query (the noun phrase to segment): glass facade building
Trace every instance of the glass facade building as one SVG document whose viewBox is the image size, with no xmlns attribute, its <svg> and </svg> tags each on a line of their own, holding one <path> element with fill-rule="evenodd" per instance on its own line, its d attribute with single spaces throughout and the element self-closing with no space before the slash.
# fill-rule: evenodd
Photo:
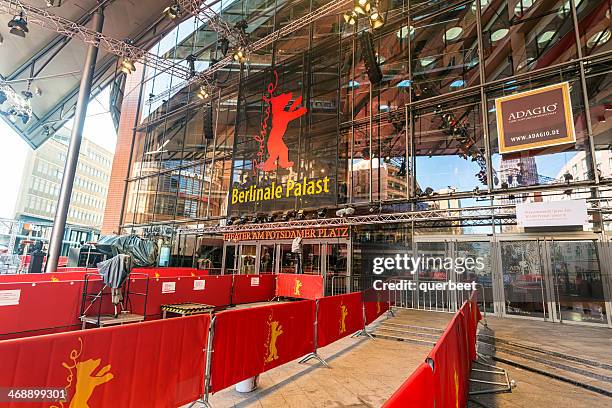
<svg viewBox="0 0 612 408">
<path fill-rule="evenodd" d="M 481 304 L 496 314 L 612 325 L 610 250 L 612 183 L 612 3 L 608 0 L 512 0 L 440 1 L 391 0 L 378 2 L 386 23 L 373 31 L 364 16 L 353 25 L 346 23 L 342 13 L 325 15 L 250 53 L 246 64 L 233 63 L 215 71 L 211 79 L 210 98 L 198 99 L 199 84 L 181 86 L 181 80 L 146 67 L 143 78 L 121 226 L 124 232 L 155 234 L 164 229 L 164 241 L 172 247 L 172 265 L 205 264 L 222 273 L 282 272 L 296 267 L 290 239 L 223 239 L 223 233 L 241 231 L 288 230 L 334 222 L 336 211 L 350 207 L 355 213 L 346 235 L 305 239 L 302 261 L 305 273 L 324 273 L 332 286 L 351 289 L 352 278 L 360 274 L 366 251 L 382 243 L 431 254 L 482 254 L 488 266 L 479 276 L 464 277 L 482 284 Z M 500 154 L 496 98 L 567 82 L 576 142 L 507 154 Z M 211 5 L 228 24 L 245 23 L 250 45 L 326 5 L 327 1 L 213 1 Z M 182 64 L 193 55 L 197 71 L 211 67 L 233 52 L 225 37 L 197 19 L 184 21 L 152 51 Z M 526 233 L 517 225 L 514 207 L 519 203 L 560 201 L 585 198 L 589 209 L 589 224 L 581 231 L 546 231 Z M 420 279 L 442 279 L 438 271 L 427 271 Z M 268 166 L 278 155 L 278 166 Z"/>
</svg>

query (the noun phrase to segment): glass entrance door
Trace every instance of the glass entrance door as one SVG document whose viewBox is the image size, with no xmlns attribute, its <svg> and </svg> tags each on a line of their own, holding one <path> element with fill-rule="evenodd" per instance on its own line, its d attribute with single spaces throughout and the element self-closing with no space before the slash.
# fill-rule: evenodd
<svg viewBox="0 0 612 408">
<path fill-rule="evenodd" d="M 601 270 L 597 242 L 592 240 L 577 240 L 575 241 L 553 241 L 547 243 L 550 250 L 550 259 L 554 284 L 557 318 L 561 321 L 572 321 L 608 324 L 604 296 L 604 284 Z"/>
<path fill-rule="evenodd" d="M 546 237 L 531 240 L 501 241 L 500 247 L 503 278 L 504 314 L 509 315 L 539 318 L 560 322 L 576 322 L 608 324 L 608 312 L 604 295 L 606 284 L 601 266 L 601 256 L 597 239 L 562 239 Z"/>
<path fill-rule="evenodd" d="M 542 242 L 538 240 L 522 240 L 518 241 L 500 241 L 501 267 L 503 278 L 505 309 L 505 314 L 538 318 L 550 318 L 548 303 L 545 293 L 544 264 Z"/>
</svg>

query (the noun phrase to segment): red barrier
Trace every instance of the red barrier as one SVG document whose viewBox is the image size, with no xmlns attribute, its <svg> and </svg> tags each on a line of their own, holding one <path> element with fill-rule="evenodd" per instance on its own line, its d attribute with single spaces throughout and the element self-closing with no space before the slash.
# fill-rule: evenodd
<svg viewBox="0 0 612 408">
<path fill-rule="evenodd" d="M 314 336 L 313 332 L 315 301 L 301 301 L 246 309 L 222 312 L 216 315 L 215 334 L 213 341 L 212 375 L 211 382 L 212 392 L 216 392 L 239 382 L 314 351 Z"/>
<path fill-rule="evenodd" d="M 3 357 L 0 367 L 0 383 L 3 387 L 18 388 L 31 388 L 35 386 L 47 388 L 62 388 L 68 391 L 70 401 L 61 405 L 65 407 L 177 407 L 195 400 L 203 394 L 203 381 L 206 353 L 207 330 L 209 325 L 209 315 L 199 315 L 190 317 L 43 336 L 0 342 L 0 353 Z M 60 404 L 15 402 L 3 406 L 19 408 L 28 407 L 59 407 Z"/>
<path fill-rule="evenodd" d="M 68 268 L 58 268 L 57 272 L 34 274 L 8 274 L 0 275 L 0 283 L 29 282 L 56 281 L 83 280 L 86 273 L 97 273 L 97 268 L 85 268 L 72 267 Z M 207 270 L 200 270 L 192 268 L 134 268 L 131 272 L 146 274 L 152 278 L 157 277 L 166 277 L 189 276 L 196 277 L 209 275 Z"/>
<path fill-rule="evenodd" d="M 0 339 L 18 337 L 20 332 L 28 332 L 27 335 L 40 334 L 30 332 L 42 329 L 48 330 L 42 333 L 60 330 L 65 331 L 81 327 L 78 318 L 80 309 L 83 281 L 57 282 L 14 283 L 0 284 L 0 294 L 5 300 L 0 307 Z"/>
<path fill-rule="evenodd" d="M 318 300 L 317 325 L 317 347 L 323 347 L 364 328 L 362 302 L 362 294 L 359 292 L 349 294 L 325 297 Z"/>
<path fill-rule="evenodd" d="M 276 290 L 276 296 L 285 297 L 307 299 L 315 299 L 323 297 L 323 277 L 319 275 L 293 274 L 281 274 L 283 273 L 277 275 Z"/>
<path fill-rule="evenodd" d="M 476 359 L 476 334 L 478 322 L 481 318 L 476 301 L 476 292 L 470 298 L 455 315 L 434 347 L 428 358 L 433 365 L 423 364 L 411 376 L 392 396 L 383 407 L 389 408 L 413 406 L 425 408 L 442 407 L 467 407 L 470 374 L 472 361 Z"/>
<path fill-rule="evenodd" d="M 383 406 L 383 408 L 396 408 L 412 407 L 425 408 L 434 407 L 434 379 L 431 367 L 427 363 L 422 363 L 415 371 L 389 399 Z"/>
<path fill-rule="evenodd" d="M 232 275 L 226 275 L 220 276 L 208 276 L 194 277 L 190 276 L 149 278 L 149 286 L 146 313 L 147 317 L 153 317 L 161 315 L 161 305 L 166 304 L 185 303 L 190 302 L 207 304 L 215 306 L 226 306 L 230 304 L 230 299 L 232 287 Z M 145 279 L 132 279 L 130 291 L 143 293 L 145 290 Z M 133 313 L 143 314 L 142 301 L 144 297 L 131 296 Z"/>
<path fill-rule="evenodd" d="M 254 303 L 255 302 L 268 301 L 274 298 L 275 294 L 275 286 L 276 276 L 269 274 L 263 275 L 233 275 L 233 283 L 232 304 Z"/>
<path fill-rule="evenodd" d="M 382 293 L 376 293 L 373 298 L 371 296 L 364 299 L 365 315 L 366 321 L 366 325 L 371 323 L 384 313 L 389 310 L 389 304 L 386 296 L 386 292 Z"/>
<path fill-rule="evenodd" d="M 194 276 L 192 277 L 209 275 L 208 270 L 200 270 L 195 268 L 181 267 L 141 267 L 137 268 L 133 268 L 133 272 L 143 273 L 148 275 L 151 277 L 181 276 Z"/>
</svg>

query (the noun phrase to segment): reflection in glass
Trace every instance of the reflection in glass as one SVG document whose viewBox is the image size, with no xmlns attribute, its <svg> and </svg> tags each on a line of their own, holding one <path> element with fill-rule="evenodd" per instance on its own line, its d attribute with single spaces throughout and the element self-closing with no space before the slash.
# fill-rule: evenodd
<svg viewBox="0 0 612 408">
<path fill-rule="evenodd" d="M 544 318 L 548 313 L 544 297 L 544 287 L 542 266 L 539 242 L 535 241 L 500 242 L 506 314 Z"/>
</svg>

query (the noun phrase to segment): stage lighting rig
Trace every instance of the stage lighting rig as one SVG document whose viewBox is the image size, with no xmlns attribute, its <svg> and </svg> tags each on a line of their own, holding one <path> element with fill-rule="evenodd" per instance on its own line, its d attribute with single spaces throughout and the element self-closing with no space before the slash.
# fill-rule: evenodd
<svg viewBox="0 0 612 408">
<path fill-rule="evenodd" d="M 227 56 L 228 50 L 229 52 L 229 47 L 230 43 L 229 39 L 223 37 L 219 39 L 218 43 L 218 47 L 224 57 Z"/>
<path fill-rule="evenodd" d="M 208 99 L 210 96 L 210 94 L 208 90 L 205 86 L 201 86 L 197 92 L 196 96 L 202 100 Z"/>
<path fill-rule="evenodd" d="M 359 14 L 365 15 L 370 12 L 371 8 L 371 4 L 369 0 L 355 0 L 354 3 L 354 11 Z"/>
<path fill-rule="evenodd" d="M 11 21 L 9 21 L 8 26 L 10 29 L 10 33 L 20 37 L 24 38 L 29 31 L 27 20 L 25 14 L 22 10 L 19 14 L 15 15 Z"/>
<path fill-rule="evenodd" d="M 372 8 L 369 17 L 369 22 L 372 28 L 375 29 L 379 28 L 383 26 L 385 22 L 384 18 L 380 12 L 378 7 L 377 6 Z"/>
<path fill-rule="evenodd" d="M 174 20 L 181 16 L 181 10 L 179 5 L 175 3 L 176 4 L 169 6 L 164 9 L 163 13 L 168 19 L 173 20 Z"/>
<path fill-rule="evenodd" d="M 121 64 L 120 71 L 126 74 L 127 75 L 129 75 L 136 71 L 136 69 L 134 63 L 131 59 L 126 57 L 122 59 Z"/>
<path fill-rule="evenodd" d="M 234 51 L 233 58 L 237 63 L 244 64 L 248 59 L 246 51 L 244 47 L 239 47 Z"/>
<path fill-rule="evenodd" d="M 345 13 L 343 17 L 345 22 L 351 25 L 355 25 L 356 24 L 359 17 L 357 13 L 353 10 L 350 11 Z"/>
</svg>

